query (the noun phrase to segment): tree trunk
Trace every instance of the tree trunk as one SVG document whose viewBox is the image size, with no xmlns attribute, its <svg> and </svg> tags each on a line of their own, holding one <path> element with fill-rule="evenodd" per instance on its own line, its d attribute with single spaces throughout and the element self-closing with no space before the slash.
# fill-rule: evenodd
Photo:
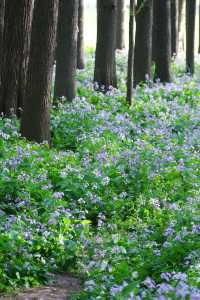
<svg viewBox="0 0 200 300">
<path fill-rule="evenodd" d="M 180 34 L 181 28 L 183 17 L 183 11 L 185 0 L 179 0 L 178 3 L 178 31 Z"/>
<path fill-rule="evenodd" d="M 94 81 L 97 82 L 100 87 L 105 86 L 105 91 L 111 86 L 117 87 L 116 72 L 115 50 L 116 46 L 116 26 L 117 4 L 117 0 L 97 0 L 97 41 L 95 58 L 95 62 Z"/>
<path fill-rule="evenodd" d="M 78 18 L 78 33 L 77 50 L 77 68 L 80 69 L 84 69 L 85 65 L 84 50 L 84 0 L 79 0 Z"/>
<path fill-rule="evenodd" d="M 5 2 L 4 32 L 3 39 L 3 51 L 2 60 L 1 75 L 0 98 L 0 112 L 5 114 L 10 115 L 18 113 L 18 104 L 21 100 L 20 98 L 23 93 L 24 86 L 22 72 L 25 48 L 27 37 L 30 33 L 33 4 L 33 0 L 12 0 L 12 5 L 9 0 Z"/>
<path fill-rule="evenodd" d="M 139 83 L 145 80 L 147 76 L 150 77 L 151 75 L 152 49 L 152 37 L 153 15 L 153 0 L 148 0 L 145 2 L 142 0 L 137 0 L 136 17 L 136 30 L 135 45 L 134 68 L 134 87 Z"/>
<path fill-rule="evenodd" d="M 130 13 L 129 20 L 129 44 L 128 61 L 128 65 L 127 84 L 127 101 L 130 106 L 132 102 L 133 90 L 133 71 L 134 65 L 133 67 L 134 59 L 134 22 L 135 4 L 135 0 L 130 0 L 130 10 L 129 15 Z"/>
<path fill-rule="evenodd" d="M 121 49 L 125 48 L 124 24 L 125 20 L 125 1 L 123 0 L 117 0 L 117 15 L 116 30 L 117 28 L 116 37 L 116 49 Z"/>
<path fill-rule="evenodd" d="M 193 74 L 194 72 L 194 57 L 195 39 L 195 26 L 196 6 L 196 0 L 186 0 L 186 72 Z"/>
<path fill-rule="evenodd" d="M 155 0 L 153 0 L 153 19 L 152 36 L 152 63 L 155 63 L 156 56 L 157 44 L 157 40 L 156 42 L 157 36 L 157 22 L 158 24 L 157 19 L 158 13 L 156 11 L 156 5 Z"/>
<path fill-rule="evenodd" d="M 28 69 L 26 92 L 25 98 L 24 109 L 22 116 L 21 129 L 22 136 L 26 137 L 29 140 L 39 142 L 50 141 L 49 110 L 52 78 L 54 51 L 56 36 L 56 31 L 58 7 L 59 0 L 35 0 L 35 4 L 32 29 L 30 55 Z"/>
<path fill-rule="evenodd" d="M 169 0 L 154 0 L 155 10 L 154 8 L 155 15 L 155 19 L 156 37 L 154 41 L 155 42 L 156 40 L 156 47 L 154 47 L 155 51 L 155 77 L 156 79 L 160 79 L 161 82 L 170 82 L 171 80 L 171 1 Z"/>
<path fill-rule="evenodd" d="M 172 56 L 177 55 L 178 51 L 178 0 L 171 0 L 171 52 Z"/>
<path fill-rule="evenodd" d="M 3 45 L 3 38 L 4 22 L 4 16 L 5 4 L 5 0 L 1 0 L 0 5 L 0 75 L 1 73 L 1 67 L 2 61 Z M 0 85 L 1 83 L 1 77 L 0 79 Z"/>
<path fill-rule="evenodd" d="M 57 45 L 56 56 L 56 74 L 55 81 L 54 100 L 58 99 L 64 96 L 68 101 L 72 101 L 76 95 L 76 81 L 77 55 L 77 46 L 78 24 L 78 8 L 79 0 L 60 0 L 59 8 L 58 25 Z"/>
<path fill-rule="evenodd" d="M 200 54 L 200 1 L 199 4 L 199 37 L 198 35 L 199 39 L 199 43 L 198 50 L 198 54 Z"/>
</svg>

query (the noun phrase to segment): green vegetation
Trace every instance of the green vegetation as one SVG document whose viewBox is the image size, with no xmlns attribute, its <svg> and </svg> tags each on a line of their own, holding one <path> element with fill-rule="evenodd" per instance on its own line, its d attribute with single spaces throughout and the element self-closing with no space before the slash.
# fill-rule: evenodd
<svg viewBox="0 0 200 300">
<path fill-rule="evenodd" d="M 137 88 L 130 110 L 125 101 L 125 91 L 124 58 L 118 58 L 118 69 L 120 76 L 120 90 L 111 89 L 105 94 L 93 90 L 92 78 L 93 60 L 90 54 L 86 71 L 79 71 L 78 77 L 79 83 L 78 96 L 72 103 L 60 102 L 51 112 L 52 147 L 27 142 L 19 136 L 17 119 L 0 119 L 0 248 L 0 292 L 7 292 L 18 287 L 37 285 L 47 281 L 49 272 L 71 271 L 76 272 L 83 280 L 83 290 L 81 295 L 73 295 L 74 299 L 197 299 L 200 295 L 200 237 L 200 91 L 198 81 L 186 76 L 176 76 L 181 71 L 176 70 L 175 81 L 165 85 L 149 82 Z"/>
</svg>

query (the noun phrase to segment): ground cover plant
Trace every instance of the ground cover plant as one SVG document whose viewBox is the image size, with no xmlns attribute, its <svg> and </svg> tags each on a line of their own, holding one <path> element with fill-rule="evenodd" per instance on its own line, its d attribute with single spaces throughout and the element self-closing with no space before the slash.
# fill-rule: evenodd
<svg viewBox="0 0 200 300">
<path fill-rule="evenodd" d="M 44 144 L 29 143 L 19 136 L 18 123 L 15 119 L 0 119 L 0 264 L 0 292 L 5 292 L 25 286 L 38 285 L 47 281 L 51 272 L 74 271 L 83 281 L 83 289 L 79 295 L 72 295 L 74 299 L 200 299 L 200 120 L 200 92 L 198 79 L 182 75 L 180 70 L 175 69 L 173 83 L 166 84 L 147 82 L 136 89 L 131 109 L 125 103 L 125 65 L 123 56 L 118 56 L 118 69 L 120 76 L 119 90 L 112 88 L 105 94 L 94 90 L 92 81 L 93 53 L 89 54 L 86 71 L 79 71 L 78 78 L 79 83 L 78 96 L 71 104 L 61 100 L 51 111 L 52 148 Z"/>
</svg>

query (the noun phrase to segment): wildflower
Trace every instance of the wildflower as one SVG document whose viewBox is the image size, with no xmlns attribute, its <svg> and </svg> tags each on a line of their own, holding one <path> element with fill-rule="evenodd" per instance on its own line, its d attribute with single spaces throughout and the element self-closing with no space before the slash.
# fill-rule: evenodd
<svg viewBox="0 0 200 300">
<path fill-rule="evenodd" d="M 156 284 L 154 280 L 149 277 L 147 277 L 143 282 L 143 283 L 147 288 L 152 289 L 156 288 Z"/>
</svg>

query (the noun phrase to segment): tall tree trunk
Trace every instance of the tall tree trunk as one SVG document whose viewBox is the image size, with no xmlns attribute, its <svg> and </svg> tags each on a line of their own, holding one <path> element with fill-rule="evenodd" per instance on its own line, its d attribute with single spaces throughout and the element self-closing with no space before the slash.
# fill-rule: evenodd
<svg viewBox="0 0 200 300">
<path fill-rule="evenodd" d="M 54 100 L 58 99 L 64 96 L 68 101 L 72 101 L 76 95 L 76 80 L 77 54 L 77 46 L 78 24 L 78 8 L 79 0 L 60 0 L 59 8 L 58 25 L 57 45 L 56 56 L 56 75 L 55 79 Z"/>
<path fill-rule="evenodd" d="M 58 8 L 59 0 L 35 0 L 35 4 L 32 28 L 31 43 L 30 55 L 28 69 L 26 92 L 25 98 L 24 109 L 22 116 L 21 129 L 22 136 L 26 137 L 29 140 L 39 142 L 46 141 L 50 141 L 49 110 L 52 79 L 53 66 L 54 50 L 56 38 L 56 31 Z"/>
<path fill-rule="evenodd" d="M 180 34 L 183 17 L 183 11 L 185 0 L 178 0 L 178 31 Z"/>
<path fill-rule="evenodd" d="M 200 55 L 200 0 L 199 3 L 199 32 L 198 36 L 199 40 L 198 52 Z"/>
<path fill-rule="evenodd" d="M 5 4 L 5 0 L 1 0 L 0 3 L 0 75 L 1 73 L 2 58 L 3 48 L 3 38 L 4 22 L 4 18 Z M 1 76 L 0 78 L 0 85 L 1 83 Z"/>
<path fill-rule="evenodd" d="M 156 56 L 157 44 L 157 40 L 156 42 L 157 36 L 157 29 L 158 31 L 157 24 L 158 22 L 157 21 L 158 13 L 156 11 L 156 5 L 155 0 L 153 0 L 153 19 L 152 36 L 152 63 L 155 63 Z"/>
<path fill-rule="evenodd" d="M 130 106 L 132 102 L 133 90 L 133 73 L 134 65 L 133 67 L 134 61 L 134 23 L 135 5 L 135 0 L 130 0 L 130 10 L 129 15 L 130 13 L 129 20 L 129 44 L 128 61 L 128 65 L 127 84 L 127 101 Z"/>
<path fill-rule="evenodd" d="M 196 6 L 196 0 L 186 0 L 186 72 L 193 74 L 194 72 L 194 57 L 195 39 L 195 26 Z"/>
<path fill-rule="evenodd" d="M 134 68 L 134 86 L 143 81 L 145 81 L 147 75 L 149 78 L 151 75 L 152 49 L 152 37 L 153 15 L 153 0 L 148 0 L 144 2 L 143 0 L 137 0 L 136 17 L 136 30 L 135 45 Z"/>
<path fill-rule="evenodd" d="M 110 86 L 117 87 L 116 72 L 115 50 L 116 46 L 116 24 L 117 4 L 117 0 L 97 0 L 97 41 L 95 58 L 95 62 L 94 81 L 97 82 L 100 87 L 104 86 L 106 91 Z"/>
<path fill-rule="evenodd" d="M 80 69 L 84 69 L 85 65 L 84 50 L 84 0 L 79 0 L 78 18 L 78 33 L 77 50 L 77 68 Z"/>
<path fill-rule="evenodd" d="M 20 100 L 19 98 L 23 93 L 22 89 L 24 89 L 22 74 L 22 70 L 25 47 L 27 37 L 30 33 L 32 11 L 33 7 L 33 0 L 12 0 L 12 5 L 9 0 L 5 2 L 4 32 L 3 39 L 3 49 L 2 62 L 1 75 L 0 98 L 0 112 L 8 115 L 17 113 L 18 105 Z"/>
<path fill-rule="evenodd" d="M 156 33 L 156 39 L 155 64 L 155 79 L 159 78 L 161 82 L 170 82 L 171 80 L 171 1 L 169 0 L 154 0 L 155 10 L 154 9 L 155 15 L 155 27 L 157 28 Z"/>
<path fill-rule="evenodd" d="M 178 0 L 171 0 L 171 52 L 172 56 L 175 55 L 177 55 L 178 51 Z"/>
<path fill-rule="evenodd" d="M 117 0 L 117 14 L 116 31 L 117 29 L 116 36 L 116 49 L 121 49 L 125 48 L 125 35 L 124 31 L 125 31 L 124 25 L 125 19 L 125 1 L 123 0 Z"/>
</svg>

